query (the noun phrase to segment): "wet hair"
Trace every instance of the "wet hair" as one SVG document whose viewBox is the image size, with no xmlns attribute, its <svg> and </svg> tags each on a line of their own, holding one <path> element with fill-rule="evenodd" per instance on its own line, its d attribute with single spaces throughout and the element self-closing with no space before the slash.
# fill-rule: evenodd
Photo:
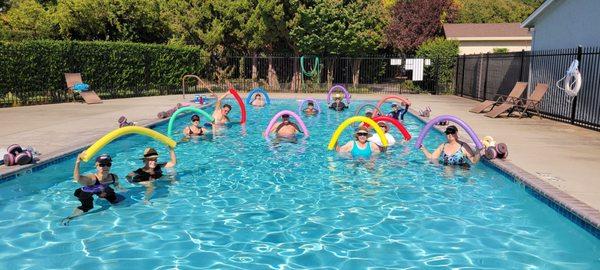
<svg viewBox="0 0 600 270">
<path fill-rule="evenodd" d="M 373 112 L 367 112 L 366 111 L 365 116 L 370 117 L 374 116 L 373 115 Z"/>
<path fill-rule="evenodd" d="M 224 108 L 229 108 L 227 109 L 232 110 L 232 106 L 228 104 L 224 104 L 223 107 Z"/>
<path fill-rule="evenodd" d="M 191 116 L 191 120 L 192 122 L 195 121 L 199 121 L 200 119 L 201 118 L 197 115 L 195 114 Z"/>
<path fill-rule="evenodd" d="M 282 118 L 288 118 L 291 116 L 288 114 L 284 114 L 283 113 Z"/>
<path fill-rule="evenodd" d="M 311 102 L 306 103 L 309 105 L 307 106 L 314 106 L 314 104 L 315 103 Z"/>
</svg>

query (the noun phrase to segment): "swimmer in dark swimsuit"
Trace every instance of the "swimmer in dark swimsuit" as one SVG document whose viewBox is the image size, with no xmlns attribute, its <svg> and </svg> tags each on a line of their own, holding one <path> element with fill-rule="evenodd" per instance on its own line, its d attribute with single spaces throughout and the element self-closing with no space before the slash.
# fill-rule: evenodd
<svg viewBox="0 0 600 270">
<path fill-rule="evenodd" d="M 447 141 L 447 143 L 440 144 L 436 150 L 431 154 L 425 147 L 421 145 L 420 148 L 427 158 L 433 161 L 437 161 L 439 158 L 443 165 L 453 165 L 468 168 L 470 167 L 469 161 L 474 164 L 478 162 L 480 158 L 480 151 L 473 151 L 469 145 L 459 140 L 457 135 L 458 130 L 456 126 L 451 125 L 446 128 L 445 132 Z"/>
<path fill-rule="evenodd" d="M 208 130 L 200 125 L 200 118 L 198 115 L 194 114 L 191 118 L 192 124 L 191 126 L 188 126 L 184 128 L 183 133 L 184 133 L 186 137 L 197 136 L 201 136 L 206 134 Z"/>
<path fill-rule="evenodd" d="M 166 163 L 157 163 L 158 155 L 157 151 L 153 148 L 146 148 L 142 160 L 144 160 L 144 167 L 138 169 L 130 173 L 126 177 L 128 181 L 134 183 L 138 183 L 146 187 L 144 203 L 149 204 L 150 197 L 152 196 L 154 190 L 154 186 L 153 184 L 154 180 L 161 178 L 163 174 L 162 168 L 173 168 L 176 164 L 176 156 L 173 148 L 170 148 L 170 161 Z"/>
<path fill-rule="evenodd" d="M 342 111 L 344 110 L 349 107 L 344 103 L 342 102 L 342 98 L 340 97 L 335 97 L 334 102 L 330 104 L 329 108 L 338 111 Z"/>
<path fill-rule="evenodd" d="M 106 199 L 112 204 L 119 202 L 115 192 L 109 185 L 113 185 L 122 192 L 124 190 L 119 183 L 117 175 L 110 173 L 110 169 L 112 165 L 112 160 L 110 156 L 106 154 L 99 156 L 96 160 L 96 166 L 97 170 L 96 174 L 82 175 L 79 172 L 79 166 L 82 159 L 85 155 L 83 151 L 77 158 L 73 174 L 74 181 L 79 183 L 84 186 L 74 191 L 74 194 L 81 202 L 81 206 L 74 209 L 73 213 L 62 221 L 62 225 L 68 225 L 70 221 L 76 217 L 80 216 L 92 209 L 94 200 L 93 195 Z"/>
<path fill-rule="evenodd" d="M 391 107 L 392 109 L 392 110 L 389 114 L 388 112 L 388 116 L 393 118 L 397 120 L 404 120 L 404 115 L 407 113 L 409 106 L 408 104 L 402 103 L 405 107 L 404 109 L 399 109 L 398 105 L 394 103 Z"/>
</svg>

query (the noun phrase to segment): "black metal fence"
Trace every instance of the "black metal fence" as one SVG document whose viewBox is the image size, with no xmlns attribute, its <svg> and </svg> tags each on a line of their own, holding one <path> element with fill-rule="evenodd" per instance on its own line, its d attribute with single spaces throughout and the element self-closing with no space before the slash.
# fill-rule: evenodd
<svg viewBox="0 0 600 270">
<path fill-rule="evenodd" d="M 379 93 L 452 92 L 454 85 L 452 80 L 438 83 L 440 70 L 436 65 L 438 59 L 433 59 L 431 65 L 425 67 L 422 81 L 411 80 L 413 71 L 405 68 L 406 61 L 401 61 L 401 66 L 391 62 L 398 56 L 337 57 L 320 57 L 317 73 L 311 77 L 302 72 L 300 56 L 260 56 L 246 56 L 224 57 L 211 56 L 189 60 L 207 63 L 205 67 L 192 70 L 187 74 L 194 74 L 207 81 L 216 89 L 226 89 L 226 82 L 231 82 L 238 90 L 247 91 L 257 86 L 261 86 L 272 92 L 322 92 L 335 84 L 342 84 L 352 93 Z M 94 91 L 103 99 L 175 94 L 182 93 L 181 79 L 185 74 L 177 75 L 177 78 L 162 78 L 158 80 L 151 76 L 163 76 L 150 61 L 126 61 L 109 53 L 89 52 L 90 57 L 80 53 L 78 61 L 70 61 L 69 56 L 63 53 L 54 57 L 51 63 L 40 63 L 35 70 L 27 68 L 18 69 L 18 72 L 0 72 L 0 107 L 4 107 L 67 102 L 72 98 L 67 92 L 64 72 L 81 73 L 84 82 L 89 83 Z M 40 51 L 15 49 L 11 52 L 11 64 L 2 63 L 7 60 L 0 57 L 0 67 L 28 61 L 28 66 Z M 203 93 L 207 90 L 196 86 L 194 80 L 187 81 L 186 93 Z M 317 67 L 315 57 L 306 57 L 303 68 L 309 73 Z M 106 63 L 105 67 L 124 67 L 122 68 L 106 68 L 100 70 L 96 69 L 98 61 Z M 106 79 L 119 72 L 119 82 Z M 23 78 L 29 78 L 28 83 L 21 83 Z M 96 61 L 94 66 L 88 65 L 90 61 Z M 454 69 L 450 66 L 451 78 Z M 156 83 L 160 81 L 178 83 Z"/>
<path fill-rule="evenodd" d="M 493 100 L 499 95 L 508 95 L 517 81 L 529 82 L 529 87 L 523 98 L 530 93 L 537 83 L 546 83 L 550 88 L 542 100 L 540 111 L 544 117 L 566 122 L 596 130 L 600 130 L 600 47 L 588 48 L 580 48 L 540 51 L 525 51 L 512 53 L 496 54 L 464 55 L 456 58 L 455 94 L 481 100 Z M 579 60 L 579 69 L 582 75 L 582 86 L 576 98 L 569 98 L 564 91 L 556 86 L 556 82 L 563 78 L 572 61 Z"/>
</svg>

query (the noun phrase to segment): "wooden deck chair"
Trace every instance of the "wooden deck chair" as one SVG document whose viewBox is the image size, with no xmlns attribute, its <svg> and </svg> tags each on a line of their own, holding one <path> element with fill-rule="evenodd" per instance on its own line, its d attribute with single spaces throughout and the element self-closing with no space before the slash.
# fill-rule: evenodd
<svg viewBox="0 0 600 270">
<path fill-rule="evenodd" d="M 513 99 L 509 101 L 508 100 L 492 109 L 492 110 L 485 114 L 485 116 L 493 118 L 500 116 L 503 112 L 508 112 L 509 117 L 515 110 L 519 109 L 522 103 L 524 108 L 525 104 L 529 99 L 517 99 Z M 538 104 L 541 99 L 545 93 L 548 87 L 548 84 L 537 84 L 535 89 L 530 98 L 537 97 L 539 96 Z M 523 110 L 522 112 L 521 116 L 523 114 Z"/>
<path fill-rule="evenodd" d="M 524 114 L 531 115 L 528 110 L 534 110 L 541 119 L 541 115 L 539 109 L 542 100 L 548 89 L 548 84 L 538 83 L 535 88 L 533 93 L 526 99 L 519 99 L 517 106 L 517 108 L 521 113 L 519 118 L 522 118 Z"/>
<path fill-rule="evenodd" d="M 502 104 L 506 102 L 512 102 L 516 104 L 518 99 L 519 99 L 527 87 L 527 83 L 523 82 L 517 82 L 508 96 L 506 95 L 496 95 L 499 97 L 495 101 L 491 100 L 487 100 L 483 102 L 469 110 L 470 112 L 477 113 L 481 113 L 490 107 L 492 111 L 496 105 Z"/>
<path fill-rule="evenodd" d="M 80 73 L 65 73 L 65 77 L 69 93 L 72 94 L 75 92 L 73 89 L 74 86 L 79 83 L 83 83 Z M 93 91 L 90 90 L 86 91 L 78 92 L 87 104 L 97 104 L 102 103 L 102 101 L 98 95 Z"/>
</svg>

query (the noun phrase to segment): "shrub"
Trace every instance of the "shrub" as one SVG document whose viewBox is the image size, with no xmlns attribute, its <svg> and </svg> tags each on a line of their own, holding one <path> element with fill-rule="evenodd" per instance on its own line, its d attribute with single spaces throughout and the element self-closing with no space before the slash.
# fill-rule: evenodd
<svg viewBox="0 0 600 270">
<path fill-rule="evenodd" d="M 458 41 L 451 40 L 447 40 L 441 37 L 428 40 L 418 47 L 417 56 L 424 58 L 431 59 L 431 66 L 426 66 L 425 74 L 426 80 L 437 81 L 438 90 L 440 86 L 443 92 L 450 92 L 452 89 L 454 77 L 454 67 L 458 53 Z"/>
</svg>

